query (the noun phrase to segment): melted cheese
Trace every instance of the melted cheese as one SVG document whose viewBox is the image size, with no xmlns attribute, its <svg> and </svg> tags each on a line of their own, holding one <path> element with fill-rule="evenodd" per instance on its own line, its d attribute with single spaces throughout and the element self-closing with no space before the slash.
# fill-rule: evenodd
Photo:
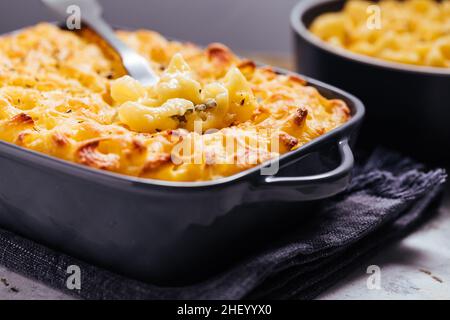
<svg viewBox="0 0 450 320">
<path fill-rule="evenodd" d="M 252 61 L 239 59 L 227 47 L 216 43 L 202 49 L 191 44 L 167 40 L 153 31 L 118 32 L 119 37 L 145 57 L 159 74 L 161 81 L 153 87 L 146 87 L 125 74 L 118 58 L 94 35 L 86 30 L 80 33 L 63 31 L 50 24 L 40 24 L 15 34 L 0 37 L 0 139 L 30 149 L 91 167 L 139 177 L 178 181 L 200 181 L 229 176 L 295 149 L 347 121 L 349 117 L 349 110 L 343 101 L 326 99 L 301 79 L 292 75 L 278 75 L 269 67 L 256 67 Z"/>
<path fill-rule="evenodd" d="M 356 53 L 394 62 L 416 65 L 450 68 L 450 0 L 439 1 L 433 0 L 407 0 L 403 1 L 383 0 L 377 2 L 362 0 L 348 0 L 342 11 L 325 13 L 316 18 L 311 25 L 311 32 L 323 40 L 338 48 L 344 48 Z"/>
</svg>

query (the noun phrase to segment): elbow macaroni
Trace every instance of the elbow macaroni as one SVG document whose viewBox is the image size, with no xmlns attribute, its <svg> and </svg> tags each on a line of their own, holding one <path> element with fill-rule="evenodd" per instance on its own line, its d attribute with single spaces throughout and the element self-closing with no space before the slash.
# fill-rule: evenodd
<svg viewBox="0 0 450 320">
<path fill-rule="evenodd" d="M 198 181 L 215 179 L 232 175 L 297 148 L 309 141 L 342 124 L 349 119 L 349 110 L 343 101 L 326 99 L 301 79 L 291 75 L 279 75 L 269 67 L 257 67 L 252 61 L 239 59 L 227 47 L 216 43 L 202 49 L 190 44 L 169 41 L 153 31 L 118 32 L 119 37 L 146 58 L 160 77 L 160 82 L 148 88 L 125 74 L 120 62 L 94 35 L 85 30 L 79 34 L 62 30 L 50 24 L 40 24 L 17 33 L 0 37 L 0 139 L 36 151 L 91 167 L 139 177 L 176 181 Z M 271 147 L 275 144 L 280 146 L 275 150 Z"/>
<path fill-rule="evenodd" d="M 203 89 L 199 82 L 195 80 L 191 70 L 181 54 L 177 53 L 173 57 L 166 71 L 162 74 L 160 82 L 153 88 L 144 89 L 142 85 L 127 75 L 113 82 L 111 89 L 113 99 L 120 105 L 118 111 L 120 121 L 135 131 L 152 133 L 170 129 L 184 128 L 193 132 L 195 122 L 201 123 L 202 131 L 227 127 L 232 123 L 242 123 L 250 119 L 256 107 L 256 101 L 248 82 L 242 73 L 235 67 L 230 68 L 223 80 L 206 84 Z"/>
<path fill-rule="evenodd" d="M 408 0 L 402 1 L 382 0 L 378 3 L 360 0 L 349 0 L 341 12 L 326 13 L 315 19 L 310 28 L 311 32 L 331 45 L 357 53 L 394 62 L 435 67 L 450 68 L 450 0 L 441 1 L 431 0 Z M 379 26 L 369 24 L 373 14 L 379 14 Z M 375 4 L 379 10 L 371 11 Z"/>
</svg>

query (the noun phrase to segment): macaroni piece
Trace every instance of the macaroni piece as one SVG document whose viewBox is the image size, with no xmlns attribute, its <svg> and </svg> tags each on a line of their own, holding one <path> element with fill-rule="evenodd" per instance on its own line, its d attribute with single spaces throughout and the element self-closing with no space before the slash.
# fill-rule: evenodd
<svg viewBox="0 0 450 320">
<path fill-rule="evenodd" d="M 326 13 L 316 18 L 310 29 L 315 35 L 334 46 L 347 49 L 353 52 L 394 62 L 417 65 L 450 68 L 450 0 L 437 1 L 433 0 L 407 0 L 403 1 L 383 0 L 377 3 L 359 0 L 349 0 L 341 12 Z"/>
<path fill-rule="evenodd" d="M 161 80 L 155 85 L 147 87 L 125 74 L 118 58 L 104 43 L 88 30 L 77 32 L 64 31 L 53 25 L 44 23 L 0 38 L 0 139 L 30 149 L 91 167 L 139 177 L 176 181 L 204 181 L 229 176 L 295 149 L 347 121 L 350 115 L 346 104 L 339 100 L 328 100 L 295 75 L 278 75 L 269 67 L 256 67 L 252 61 L 239 59 L 226 46 L 215 43 L 203 49 L 191 44 L 169 41 L 153 31 L 117 32 L 120 38 L 148 59 Z"/>
</svg>

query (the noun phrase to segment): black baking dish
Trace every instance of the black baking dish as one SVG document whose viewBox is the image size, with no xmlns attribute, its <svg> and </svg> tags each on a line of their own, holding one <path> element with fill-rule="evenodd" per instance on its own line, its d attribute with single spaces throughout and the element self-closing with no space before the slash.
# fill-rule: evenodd
<svg viewBox="0 0 450 320">
<path fill-rule="evenodd" d="M 345 50 L 339 50 L 326 43 L 311 33 L 308 29 L 313 20 L 323 13 L 341 11 L 345 0 L 301 0 L 291 13 L 291 25 L 294 33 L 295 55 L 298 72 L 331 84 L 353 93 L 363 101 L 366 107 L 367 115 L 365 123 L 358 141 L 366 146 L 383 144 L 415 157 L 440 164 L 450 164 L 450 153 L 445 151 L 450 141 L 450 69 L 410 65 L 390 62 L 361 55 Z"/>
<path fill-rule="evenodd" d="M 55 158 L 0 141 L 0 225 L 56 249 L 125 275 L 162 284 L 176 284 L 188 282 L 196 277 L 205 276 L 215 268 L 221 268 L 244 252 L 270 240 L 270 237 L 284 231 L 292 221 L 302 219 L 309 208 L 319 200 L 337 194 L 347 187 L 353 165 L 353 157 L 350 147 L 356 137 L 364 112 L 363 104 L 350 94 L 312 79 L 304 78 L 325 96 L 344 100 L 350 108 L 352 117 L 348 122 L 302 147 L 279 158 L 280 170 L 277 176 L 261 176 L 260 166 L 227 178 L 208 182 L 180 183 L 137 178 L 94 169 Z"/>
</svg>

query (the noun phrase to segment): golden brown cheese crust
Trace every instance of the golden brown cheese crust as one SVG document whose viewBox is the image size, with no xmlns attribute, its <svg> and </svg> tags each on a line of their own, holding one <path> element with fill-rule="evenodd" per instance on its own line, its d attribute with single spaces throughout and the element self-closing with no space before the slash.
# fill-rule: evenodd
<svg viewBox="0 0 450 320">
<path fill-rule="evenodd" d="M 196 80 L 203 85 L 222 80 L 232 66 L 237 66 L 249 83 L 257 104 L 248 121 L 236 121 L 212 134 L 196 133 L 180 128 L 151 133 L 133 131 L 118 119 L 118 107 L 111 95 L 111 82 L 125 74 L 117 58 L 95 35 L 85 31 L 79 34 L 61 30 L 55 26 L 44 23 L 24 30 L 19 33 L 0 37 L 0 139 L 60 158 L 96 168 L 139 177 L 178 181 L 200 181 L 229 176 L 296 148 L 346 122 L 351 114 L 343 101 L 329 100 L 321 96 L 315 88 L 307 86 L 305 81 L 297 76 L 278 75 L 269 67 L 258 68 L 252 61 L 239 59 L 225 45 L 214 43 L 203 49 L 192 44 L 169 41 L 154 31 L 118 32 L 119 37 L 149 60 L 156 71 L 162 74 L 175 54 L 180 52 L 193 71 Z M 204 148 L 200 163 L 175 162 L 171 156 L 175 147 L 181 142 L 190 140 L 201 141 Z M 226 137 L 241 145 L 245 140 L 262 142 L 256 148 L 246 144 L 242 152 L 237 150 L 230 155 L 223 152 Z M 279 151 L 275 152 L 270 148 L 270 141 L 275 133 L 280 141 Z M 254 161 L 240 161 L 243 157 Z"/>
</svg>

